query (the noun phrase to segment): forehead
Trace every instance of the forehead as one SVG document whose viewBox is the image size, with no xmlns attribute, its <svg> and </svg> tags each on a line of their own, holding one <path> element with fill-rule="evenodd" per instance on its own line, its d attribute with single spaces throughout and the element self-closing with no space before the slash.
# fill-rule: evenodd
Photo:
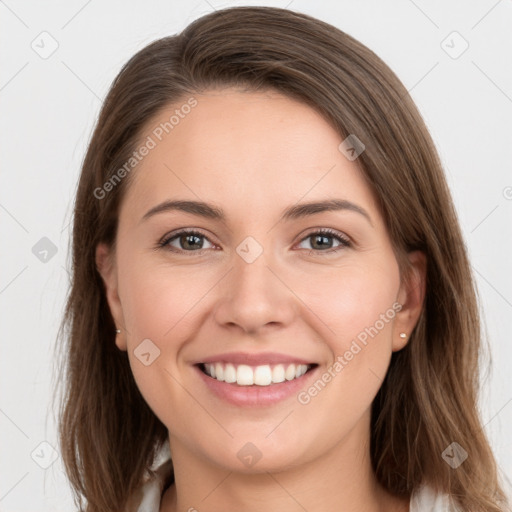
<svg viewBox="0 0 512 512">
<path fill-rule="evenodd" d="M 150 208 L 156 203 L 174 197 L 207 200 L 225 205 L 229 203 L 237 213 L 250 207 L 255 211 L 296 203 L 303 197 L 307 200 L 332 197 L 358 200 L 371 209 L 374 204 L 373 197 L 356 162 L 348 160 L 338 148 L 343 139 L 317 111 L 305 104 L 275 92 L 246 92 L 234 89 L 224 89 L 194 95 L 195 107 L 184 108 L 189 98 L 168 106 L 147 123 L 139 140 L 152 140 L 152 148 L 136 167 L 125 199 L 132 207 L 130 211 Z"/>
</svg>

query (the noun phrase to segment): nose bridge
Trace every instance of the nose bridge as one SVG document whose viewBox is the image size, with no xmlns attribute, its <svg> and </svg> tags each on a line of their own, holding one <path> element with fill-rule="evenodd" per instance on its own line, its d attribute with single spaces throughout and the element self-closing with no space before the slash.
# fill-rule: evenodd
<svg viewBox="0 0 512 512">
<path fill-rule="evenodd" d="M 269 247 L 264 247 L 252 237 L 247 237 L 236 249 L 236 255 L 233 262 L 234 268 L 233 285 L 235 294 L 241 295 L 252 294 L 253 296 L 262 292 L 268 295 L 273 290 L 275 277 L 270 270 L 273 258 Z"/>
<path fill-rule="evenodd" d="M 228 289 L 217 311 L 217 322 L 237 324 L 243 329 L 249 331 L 255 331 L 268 324 L 284 324 L 291 321 L 294 309 L 293 304 L 293 295 L 276 275 L 275 262 L 273 257 L 274 251 L 269 247 L 265 247 L 255 238 L 248 235 L 236 248 L 236 253 L 233 258 L 233 267 L 225 284 Z M 272 237 L 265 237 L 269 244 Z"/>
</svg>

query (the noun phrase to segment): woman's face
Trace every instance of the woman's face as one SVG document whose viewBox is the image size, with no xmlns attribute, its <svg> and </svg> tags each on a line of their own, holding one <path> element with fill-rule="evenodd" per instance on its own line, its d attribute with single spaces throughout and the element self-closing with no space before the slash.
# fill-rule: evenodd
<svg viewBox="0 0 512 512">
<path fill-rule="evenodd" d="M 202 462 L 236 471 L 265 471 L 287 468 L 313 460 L 343 442 L 356 447 L 368 439 L 371 403 L 382 383 L 393 351 L 400 350 L 408 342 L 399 333 L 410 333 L 419 316 L 422 294 L 417 282 L 401 286 L 398 265 L 378 206 L 352 152 L 338 149 L 343 140 L 325 120 L 310 107 L 276 93 L 258 93 L 227 89 L 194 96 L 198 103 L 191 109 L 172 105 L 146 126 L 141 140 L 151 147 L 135 168 L 120 210 L 116 252 L 109 267 L 106 246 L 98 246 L 97 260 L 107 287 L 108 302 L 117 325 L 122 331 L 116 342 L 120 350 L 127 350 L 135 381 L 149 406 L 169 430 L 171 449 L 185 451 Z M 213 367 L 216 376 L 236 382 L 223 382 L 204 373 Z M 169 130 L 169 119 L 177 108 L 181 114 Z M 338 201 L 338 208 L 306 205 Z M 419 255 L 411 253 L 411 263 L 420 268 Z M 171 207 L 175 201 L 189 204 L 186 208 Z"/>
</svg>

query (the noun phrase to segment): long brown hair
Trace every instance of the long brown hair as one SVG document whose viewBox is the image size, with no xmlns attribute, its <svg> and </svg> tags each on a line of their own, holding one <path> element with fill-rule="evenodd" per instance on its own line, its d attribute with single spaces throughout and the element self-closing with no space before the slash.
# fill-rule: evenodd
<svg viewBox="0 0 512 512">
<path fill-rule="evenodd" d="M 164 108 L 212 88 L 235 86 L 253 90 L 272 89 L 305 103 L 320 112 L 344 138 L 354 133 L 366 146 L 358 161 L 379 202 L 403 275 L 407 275 L 407 252 L 418 249 L 428 256 L 426 294 L 423 311 L 406 347 L 392 356 L 390 368 L 372 406 L 371 459 L 378 480 L 393 494 L 407 496 L 425 482 L 438 492 L 448 493 L 463 510 L 497 512 L 508 504 L 498 478 L 498 469 L 476 408 L 480 385 L 478 362 L 482 348 L 476 291 L 466 250 L 438 154 L 425 125 L 407 90 L 388 66 L 369 49 L 339 29 L 299 12 L 269 7 L 238 7 L 215 11 L 191 23 L 182 33 L 155 41 L 134 55 L 117 75 L 104 102 L 83 163 L 74 210 L 72 241 L 72 283 L 59 333 L 63 388 L 60 406 L 59 430 L 62 458 L 80 511 L 102 512 L 123 510 L 128 496 L 137 488 L 159 449 L 167 441 L 168 431 L 142 398 L 132 375 L 126 353 L 115 348 L 115 328 L 95 261 L 95 248 L 101 241 L 115 246 L 119 207 L 135 169 L 106 192 L 104 186 L 129 160 L 148 122 Z M 442 453 L 454 441 L 468 453 L 468 458 L 455 470 L 443 460 Z"/>
</svg>

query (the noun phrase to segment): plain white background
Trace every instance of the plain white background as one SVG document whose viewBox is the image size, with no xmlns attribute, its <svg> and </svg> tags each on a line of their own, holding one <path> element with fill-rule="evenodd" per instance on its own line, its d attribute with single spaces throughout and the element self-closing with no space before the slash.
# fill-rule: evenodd
<svg viewBox="0 0 512 512">
<path fill-rule="evenodd" d="M 417 103 L 438 148 L 454 198 L 480 292 L 482 309 L 490 341 L 493 366 L 481 395 L 482 418 L 499 463 L 510 479 L 512 472 L 512 381 L 509 367 L 512 356 L 512 244 L 511 240 L 512 208 L 512 0 L 481 0 L 477 2 L 409 0 L 379 1 L 289 0 L 261 2 L 241 2 L 154 0 L 143 2 L 83 0 L 43 2 L 0 0 L 1 73 L 0 77 L 2 173 L 0 193 L 1 245 L 0 301 L 2 309 L 0 375 L 0 511 L 69 511 L 74 509 L 58 451 L 55 418 L 49 406 L 53 388 L 53 348 L 68 286 L 68 247 L 73 197 L 82 159 L 104 95 L 121 67 L 133 54 L 155 39 L 181 31 L 192 20 L 215 9 L 238 5 L 270 5 L 304 12 L 335 25 L 370 47 L 397 73 Z"/>
</svg>

